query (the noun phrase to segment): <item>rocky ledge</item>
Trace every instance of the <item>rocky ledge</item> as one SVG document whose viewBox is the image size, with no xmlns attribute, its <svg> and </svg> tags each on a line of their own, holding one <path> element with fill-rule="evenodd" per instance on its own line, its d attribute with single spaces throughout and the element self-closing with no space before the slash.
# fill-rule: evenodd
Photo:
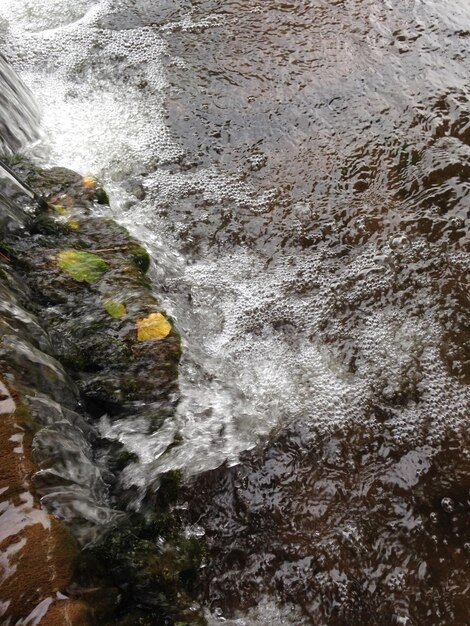
<svg viewBox="0 0 470 626">
<path fill-rule="evenodd" d="M 0 594 L 0 614 L 3 624 L 78 625 L 191 625 L 204 623 L 201 611 L 191 596 L 204 551 L 199 541 L 185 537 L 177 511 L 173 507 L 181 477 L 177 470 L 160 476 L 151 493 L 139 494 L 139 509 L 132 505 L 134 493 L 119 480 L 120 473 L 136 458 L 119 443 L 102 438 L 96 427 L 96 419 L 145 418 L 150 434 L 172 417 L 178 397 L 177 372 L 181 342 L 171 319 L 162 311 L 146 276 L 150 261 L 147 251 L 114 220 L 97 215 L 98 205 L 107 203 L 107 195 L 96 181 L 61 168 L 40 170 L 24 159 L 15 159 L 12 164 L 27 183 L 47 200 L 47 209 L 37 209 L 12 190 L 0 200 L 0 402 L 2 453 L 0 539 L 2 588 Z M 168 446 L 178 445 L 178 435 Z"/>
</svg>

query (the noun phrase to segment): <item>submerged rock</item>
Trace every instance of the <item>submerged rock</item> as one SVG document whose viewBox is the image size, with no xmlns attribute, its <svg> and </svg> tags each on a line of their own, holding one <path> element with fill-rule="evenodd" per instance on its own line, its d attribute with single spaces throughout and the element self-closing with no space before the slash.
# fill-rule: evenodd
<svg viewBox="0 0 470 626">
<path fill-rule="evenodd" d="M 462 625 L 469 623 L 468 582 L 470 571 L 468 518 L 470 510 L 469 490 L 470 484 L 469 432 L 463 425 L 456 429 L 449 427 L 439 440 L 425 444 L 396 436 L 378 407 L 372 407 L 371 419 L 360 424 L 331 428 L 330 433 L 315 437 L 301 425 L 287 428 L 271 441 L 243 455 L 240 464 L 234 467 L 223 466 L 194 478 L 186 488 L 188 522 L 200 526 L 206 532 L 209 563 L 200 582 L 207 606 L 218 610 L 229 620 L 254 608 L 260 597 L 270 597 L 285 608 L 297 607 L 301 615 L 291 623 L 337 626 L 389 626 L 396 624 Z"/>
<path fill-rule="evenodd" d="M 32 441 L 35 425 L 32 417 L 21 395 L 8 379 L 3 369 L 0 384 L 0 437 L 1 443 L 0 510 L 0 552 L 2 556 L 0 569 L 1 589 L 0 616 L 3 623 L 39 623 L 43 626 L 54 626 L 58 624 L 87 625 L 91 614 L 86 605 L 69 597 L 66 592 L 72 581 L 74 567 L 79 555 L 78 544 L 64 525 L 42 508 L 30 479 L 38 469 L 32 459 Z"/>
</svg>

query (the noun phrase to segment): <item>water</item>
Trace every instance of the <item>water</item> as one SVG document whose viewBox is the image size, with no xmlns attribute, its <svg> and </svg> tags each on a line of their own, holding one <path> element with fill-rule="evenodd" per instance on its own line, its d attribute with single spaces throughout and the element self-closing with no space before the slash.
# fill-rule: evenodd
<svg viewBox="0 0 470 626">
<path fill-rule="evenodd" d="M 43 143 L 30 149 L 42 160 L 101 176 L 111 192 L 114 214 L 145 241 L 155 257 L 154 280 L 166 308 L 175 317 L 184 341 L 177 426 L 184 438 L 181 446 L 163 454 L 174 433 L 167 430 L 145 439 L 136 424 L 101 422 L 102 433 L 121 440 L 141 458 L 122 479 L 145 488 L 160 471 L 179 466 L 195 476 L 224 463 L 199 510 L 210 538 L 216 580 L 208 578 L 204 592 L 210 606 L 228 617 L 247 612 L 263 592 L 271 623 L 302 623 L 273 601 L 294 602 L 294 615 L 304 594 L 303 619 L 317 623 L 361 623 L 376 610 L 376 624 L 393 612 L 395 623 L 464 624 L 470 619 L 465 608 L 436 608 L 444 617 L 417 617 L 403 599 L 421 591 L 427 577 L 418 575 L 395 596 L 388 581 L 381 592 L 401 605 L 395 614 L 389 605 L 334 617 L 337 605 L 359 593 L 349 582 L 391 577 L 396 558 L 387 560 L 371 539 L 360 544 L 373 555 L 369 572 L 347 572 L 348 550 L 331 548 L 331 562 L 312 554 L 310 519 L 316 492 L 341 461 L 353 476 L 343 493 L 360 493 L 364 481 L 356 463 L 364 446 L 374 457 L 366 464 L 372 476 L 382 475 L 382 437 L 393 452 L 395 473 L 375 497 L 328 502 L 328 523 L 318 525 L 325 544 L 340 542 L 339 519 L 345 501 L 351 537 L 365 513 L 376 506 L 386 511 L 369 521 L 384 547 L 393 542 L 382 526 L 408 520 L 402 500 L 389 510 L 396 489 L 410 490 L 427 502 L 458 491 L 460 515 L 467 511 L 464 470 L 453 463 L 469 408 L 468 240 L 470 129 L 468 64 L 470 48 L 470 10 L 466 0 L 378 2 L 373 0 L 258 2 L 108 0 L 75 2 L 2 0 L 1 13 L 5 54 L 37 97 L 43 109 Z M 271 583 L 274 569 L 260 567 L 266 558 L 265 538 L 249 541 L 256 528 L 257 498 L 296 502 L 300 512 L 293 527 L 304 529 L 307 539 L 294 539 L 296 558 L 288 554 L 285 521 L 290 509 L 265 506 L 274 521 L 276 572 L 296 560 L 315 558 L 319 572 L 333 577 L 331 597 L 321 599 L 303 564 Z M 234 469 L 242 454 L 262 441 L 270 441 L 281 457 L 275 464 L 253 451 Z M 301 438 L 299 472 L 291 475 L 289 450 Z M 469 569 L 459 555 L 451 578 L 458 588 Z M 237 559 L 228 556 L 233 551 L 223 529 L 231 529 L 239 542 Z M 431 477 L 441 476 L 442 494 L 430 496 Z M 406 562 L 419 542 L 396 548 Z M 226 477 L 248 481 L 227 494 Z M 339 457 L 328 451 L 339 439 L 348 443 Z M 440 546 L 445 563 L 456 561 L 454 553 Z M 424 522 L 421 539 L 436 532 Z M 231 500 L 234 493 L 244 503 L 241 511 Z M 455 549 L 461 554 L 465 540 L 459 535 Z M 221 574 L 228 565 L 234 569 L 224 582 Z M 278 588 L 293 580 L 290 593 Z M 259 614 L 246 623 L 263 624 Z M 312 476 L 304 494 L 304 476 Z M 253 551 L 253 567 L 244 558 Z M 445 481 L 453 473 L 452 489 Z"/>
<path fill-rule="evenodd" d="M 0 78 L 2 86 L 2 92 L 0 96 L 0 144 L 3 150 L 18 151 L 23 145 L 36 139 L 40 117 L 33 96 L 8 65 L 4 57 L 0 54 Z"/>
</svg>

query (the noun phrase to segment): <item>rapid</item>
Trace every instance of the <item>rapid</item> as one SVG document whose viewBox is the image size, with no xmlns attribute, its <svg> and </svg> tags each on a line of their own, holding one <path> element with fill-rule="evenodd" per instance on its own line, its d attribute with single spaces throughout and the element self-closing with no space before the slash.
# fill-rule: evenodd
<svg viewBox="0 0 470 626">
<path fill-rule="evenodd" d="M 143 494 L 161 473 L 178 467 L 188 479 L 188 527 L 209 541 L 209 564 L 201 589 L 211 622 L 242 625 L 321 624 L 463 625 L 470 621 L 468 516 L 470 486 L 468 436 L 470 334 L 468 312 L 470 173 L 470 6 L 466 0 L 403 0 L 221 1 L 211 0 L 2 0 L 0 8 L 0 50 L 27 86 L 10 122 L 29 156 L 44 165 L 62 165 L 100 178 L 111 195 L 110 213 L 146 244 L 153 258 L 152 277 L 161 301 L 183 336 L 183 355 L 179 372 L 180 394 L 175 418 L 153 433 L 148 419 L 99 419 L 101 437 L 121 442 L 139 460 L 126 466 L 119 481 Z M 9 116 L 0 98 L 1 118 Z M 177 433 L 181 444 L 170 446 Z"/>
</svg>

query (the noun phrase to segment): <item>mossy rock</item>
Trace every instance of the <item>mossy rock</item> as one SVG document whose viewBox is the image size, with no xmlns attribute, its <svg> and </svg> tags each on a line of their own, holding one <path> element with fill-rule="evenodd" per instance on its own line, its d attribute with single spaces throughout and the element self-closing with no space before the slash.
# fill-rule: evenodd
<svg viewBox="0 0 470 626">
<path fill-rule="evenodd" d="M 99 256 L 95 254 L 79 250 L 64 250 L 60 252 L 57 257 L 57 263 L 59 267 L 69 274 L 72 278 L 78 282 L 83 282 L 92 283 L 99 279 L 108 269 L 108 264 Z"/>
<path fill-rule="evenodd" d="M 166 472 L 160 478 L 160 486 L 157 495 L 160 505 L 165 508 L 176 501 L 178 497 L 183 477 L 182 471 L 177 469 Z"/>
<path fill-rule="evenodd" d="M 171 322 L 162 314 L 148 278 L 144 275 L 150 264 L 150 255 L 122 226 L 113 220 L 92 215 L 89 210 L 95 202 L 106 201 L 94 179 L 87 181 L 73 172 L 59 168 L 48 171 L 35 170 L 24 160 L 17 165 L 30 175 L 34 190 L 46 195 L 55 206 L 36 215 L 31 237 L 5 235 L 5 246 L 12 246 L 6 262 L 21 276 L 36 300 L 38 313 L 51 338 L 55 355 L 73 371 L 74 378 L 82 393 L 80 400 L 87 409 L 90 421 L 108 412 L 109 418 L 138 416 L 147 420 L 149 435 L 157 431 L 165 421 L 173 417 L 177 393 L 178 362 L 181 350 L 180 339 Z M 92 557 L 84 575 L 93 580 L 92 584 L 84 583 L 83 588 L 119 589 L 120 600 L 114 614 L 105 617 L 102 608 L 96 616 L 99 623 L 143 625 L 202 624 L 188 592 L 204 556 L 204 549 L 196 539 L 185 539 L 177 512 L 170 510 L 178 497 L 182 476 L 180 471 L 174 470 L 162 476 L 158 493 L 148 493 L 144 507 L 148 516 L 124 513 L 126 521 L 111 530 L 84 551 Z M 108 477 L 114 505 L 125 510 L 132 495 L 111 478 L 137 459 L 135 455 L 102 439 L 99 445 L 107 464 Z"/>
<path fill-rule="evenodd" d="M 68 229 L 62 224 L 46 213 L 41 213 L 37 215 L 32 224 L 31 231 L 33 233 L 37 233 L 47 235 L 58 235 L 64 232 Z"/>
<path fill-rule="evenodd" d="M 165 512 L 155 513 L 145 520 L 142 520 L 139 529 L 139 536 L 149 539 L 161 538 L 167 541 L 173 541 L 177 540 L 180 532 L 180 525 L 178 520 L 172 511 L 163 511 Z"/>
<path fill-rule="evenodd" d="M 92 367 L 92 363 L 91 359 L 92 355 L 82 350 L 75 344 L 70 342 L 68 345 L 59 350 L 57 355 L 63 365 L 75 372 L 86 371 Z"/>
</svg>

